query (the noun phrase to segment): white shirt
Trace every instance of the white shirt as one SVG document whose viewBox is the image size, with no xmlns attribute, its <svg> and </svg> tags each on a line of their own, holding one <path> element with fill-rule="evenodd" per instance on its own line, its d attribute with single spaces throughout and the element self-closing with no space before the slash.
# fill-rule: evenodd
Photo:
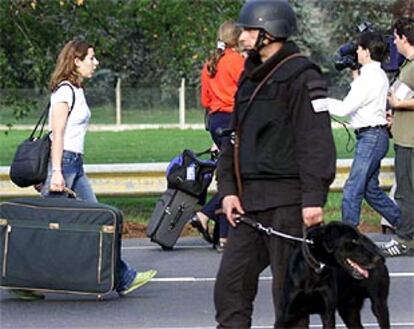
<svg viewBox="0 0 414 329">
<path fill-rule="evenodd" d="M 63 149 L 65 150 L 83 154 L 84 152 L 84 141 L 91 113 L 85 98 L 83 88 L 78 88 L 72 85 L 75 95 L 75 104 L 68 118 L 65 129 L 64 136 Z M 53 113 L 53 105 L 59 103 L 63 102 L 68 104 L 70 110 L 72 106 L 73 93 L 69 86 L 62 86 L 52 93 L 50 101 L 51 105 L 49 112 L 49 129 L 51 130 L 51 124 Z M 63 81 L 63 82 L 70 83 L 67 81 Z M 52 140 L 53 136 L 51 136 Z"/>
<path fill-rule="evenodd" d="M 373 127 L 379 125 L 384 125 L 387 123 L 386 118 L 386 107 L 387 95 L 389 87 L 389 81 L 379 62 L 373 61 L 373 62 L 363 65 L 361 69 L 360 74 L 351 84 L 351 89 L 343 101 L 331 98 L 327 99 L 330 113 L 339 116 L 350 116 L 350 124 L 352 128 Z"/>
</svg>

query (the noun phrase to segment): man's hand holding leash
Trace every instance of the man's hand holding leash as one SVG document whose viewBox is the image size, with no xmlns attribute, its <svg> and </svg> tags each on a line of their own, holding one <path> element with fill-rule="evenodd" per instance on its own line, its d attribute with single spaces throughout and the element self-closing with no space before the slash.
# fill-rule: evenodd
<svg viewBox="0 0 414 329">
<path fill-rule="evenodd" d="M 313 226 L 319 224 L 323 222 L 323 211 L 322 207 L 306 207 L 302 208 L 302 214 L 304 225 L 307 227 Z"/>
<path fill-rule="evenodd" d="M 237 214 L 244 214 L 245 212 L 242 207 L 241 204 L 239 197 L 235 195 L 229 195 L 225 197 L 224 197 L 222 201 L 222 205 L 224 214 L 225 214 L 227 219 L 232 226 L 236 228 L 236 219 L 239 215 Z"/>
</svg>

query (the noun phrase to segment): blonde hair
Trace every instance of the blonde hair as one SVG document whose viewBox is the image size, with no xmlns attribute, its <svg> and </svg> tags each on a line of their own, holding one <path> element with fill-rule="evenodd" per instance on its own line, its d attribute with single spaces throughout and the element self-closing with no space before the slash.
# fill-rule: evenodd
<svg viewBox="0 0 414 329">
<path fill-rule="evenodd" d="M 84 40 L 75 39 L 66 43 L 62 50 L 59 53 L 55 67 L 50 79 L 49 87 L 52 92 L 56 89 L 59 83 L 64 80 L 67 80 L 75 86 L 80 88 L 82 79 L 80 75 L 77 70 L 75 63 L 75 59 L 78 58 L 83 61 L 89 51 L 87 50 L 94 47 Z"/>
<path fill-rule="evenodd" d="M 229 20 L 222 23 L 218 30 L 217 36 L 218 42 L 222 41 L 225 45 L 225 49 L 226 48 L 238 47 L 238 40 L 241 33 L 241 29 L 232 21 Z M 210 77 L 214 77 L 217 72 L 217 65 L 220 59 L 224 53 L 224 49 L 220 48 L 216 48 L 215 50 L 208 59 L 207 68 Z"/>
</svg>

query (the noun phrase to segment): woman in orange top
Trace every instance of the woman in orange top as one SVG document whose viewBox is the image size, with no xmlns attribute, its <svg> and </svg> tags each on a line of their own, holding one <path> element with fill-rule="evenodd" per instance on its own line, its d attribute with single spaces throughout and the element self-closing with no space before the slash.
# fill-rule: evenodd
<svg viewBox="0 0 414 329">
<path fill-rule="evenodd" d="M 207 123 L 207 127 L 216 146 L 220 149 L 223 137 L 218 134 L 218 129 L 224 129 L 229 126 L 231 114 L 234 104 L 234 98 L 237 88 L 239 78 L 244 67 L 244 58 L 238 51 L 238 40 L 241 30 L 231 21 L 225 21 L 220 27 L 218 31 L 218 36 L 217 47 L 203 67 L 201 75 L 201 105 L 206 109 L 208 118 Z M 207 242 L 213 242 L 211 237 L 208 232 L 207 227 L 209 217 L 217 222 L 220 226 L 219 243 L 216 247 L 218 251 L 222 251 L 227 238 L 228 230 L 228 223 L 224 216 L 218 216 L 214 213 L 220 206 L 220 201 L 217 193 L 202 209 L 193 216 L 191 222 L 192 226 L 198 229 Z"/>
</svg>

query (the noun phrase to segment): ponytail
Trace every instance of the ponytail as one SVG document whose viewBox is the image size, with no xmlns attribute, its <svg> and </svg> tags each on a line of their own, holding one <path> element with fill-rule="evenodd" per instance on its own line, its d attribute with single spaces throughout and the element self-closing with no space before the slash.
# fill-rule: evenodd
<svg viewBox="0 0 414 329">
<path fill-rule="evenodd" d="M 238 46 L 238 39 L 242 30 L 232 21 L 224 21 L 219 28 L 217 35 L 218 39 L 217 43 L 217 47 L 213 53 L 210 56 L 207 63 L 207 70 L 210 77 L 213 78 L 217 72 L 217 65 L 221 58 L 224 54 L 226 48 L 232 48 Z"/>
<path fill-rule="evenodd" d="M 208 75 L 212 78 L 216 75 L 217 71 L 217 66 L 219 61 L 224 54 L 224 50 L 220 48 L 217 48 L 212 54 L 209 59 L 207 65 L 207 67 Z"/>
</svg>

